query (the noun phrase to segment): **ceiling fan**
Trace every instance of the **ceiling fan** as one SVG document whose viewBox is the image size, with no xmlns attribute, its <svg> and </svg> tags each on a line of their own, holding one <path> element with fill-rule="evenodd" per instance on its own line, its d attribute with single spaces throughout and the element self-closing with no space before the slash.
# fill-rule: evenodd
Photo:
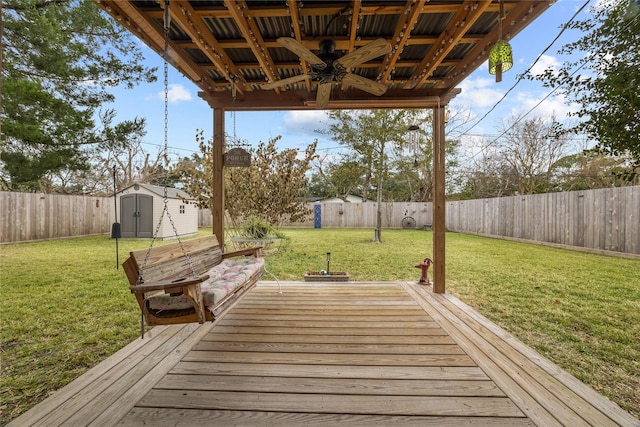
<svg viewBox="0 0 640 427">
<path fill-rule="evenodd" d="M 310 79 L 318 84 L 316 99 L 316 108 L 321 109 L 325 108 L 329 100 L 332 86 L 334 82 L 340 82 L 346 85 L 354 87 L 375 95 L 379 96 L 385 93 L 387 88 L 385 85 L 353 73 L 349 72 L 350 68 L 357 66 L 391 51 L 391 46 L 386 40 L 381 38 L 373 41 L 362 47 L 341 57 L 335 53 L 335 40 L 324 40 L 319 43 L 319 54 L 317 55 L 312 52 L 295 39 L 286 37 L 280 37 L 277 42 L 300 57 L 310 64 L 311 69 L 309 73 L 294 76 L 262 85 L 263 89 L 271 89 Z"/>
</svg>

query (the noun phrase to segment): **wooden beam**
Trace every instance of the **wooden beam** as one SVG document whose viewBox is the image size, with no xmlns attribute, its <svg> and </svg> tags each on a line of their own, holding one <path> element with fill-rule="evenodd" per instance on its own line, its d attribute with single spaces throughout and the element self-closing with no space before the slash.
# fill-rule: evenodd
<svg viewBox="0 0 640 427">
<path fill-rule="evenodd" d="M 445 109 L 444 105 L 439 105 L 433 108 L 433 154 L 434 162 L 433 166 L 434 186 L 433 215 L 433 272 L 434 276 L 433 285 L 433 291 L 436 293 L 445 293 L 445 208 L 446 204 L 445 195 Z"/>
<path fill-rule="evenodd" d="M 477 1 L 467 0 L 459 7 L 458 11 L 450 21 L 445 30 L 441 32 L 437 42 L 433 45 L 413 74 L 405 86 L 405 89 L 412 89 L 420 86 L 424 80 L 430 78 L 432 73 L 444 59 L 447 55 L 459 42 L 463 37 L 467 31 L 491 4 L 490 0 Z"/>
<path fill-rule="evenodd" d="M 331 109 L 423 108 L 431 108 L 439 104 L 437 102 L 446 103 L 461 91 L 454 89 L 449 91 L 428 89 L 415 90 L 389 89 L 383 96 L 375 96 L 357 89 L 335 90 L 326 108 Z M 288 110 L 315 110 L 316 93 L 303 90 L 290 90 L 281 92 L 277 97 L 271 91 L 256 90 L 237 97 L 234 101 L 229 91 L 202 92 L 198 94 L 214 109 L 220 108 L 230 111 L 265 111 Z"/>
<path fill-rule="evenodd" d="M 170 2 L 171 19 L 179 23 L 181 28 L 185 32 L 204 54 L 218 69 L 225 77 L 230 84 L 234 81 L 234 75 L 239 85 L 238 92 L 242 93 L 246 90 L 251 90 L 238 68 L 220 45 L 218 41 L 202 20 L 197 15 L 189 2 Z"/>
<path fill-rule="evenodd" d="M 414 0 L 408 0 L 408 1 L 406 6 L 410 13 L 404 13 L 401 15 L 392 39 L 392 51 L 387 55 L 385 59 L 380 82 L 384 84 L 388 79 L 394 68 L 409 39 L 411 32 L 419 17 L 425 2 L 425 0 L 420 0 L 414 3 Z"/>
<path fill-rule="evenodd" d="M 302 33 L 300 25 L 300 19 L 298 6 L 298 2 L 295 0 L 287 0 L 287 9 L 290 16 L 293 35 L 296 40 L 301 43 L 302 41 Z M 299 62 L 301 69 L 302 73 L 306 73 L 308 68 L 306 61 L 301 57 Z M 306 80 L 305 85 L 307 90 L 311 91 L 312 89 L 310 80 Z M 276 47 L 283 47 L 276 42 Z M 278 72 L 278 79 L 280 76 Z M 265 47 L 267 44 L 265 41 Z"/>
<path fill-rule="evenodd" d="M 244 0 L 225 0 L 225 5 L 231 14 L 236 24 L 246 41 L 248 46 L 253 53 L 256 59 L 261 64 L 264 75 L 271 81 L 276 80 L 276 67 L 264 43 L 260 30 L 252 18 L 250 9 Z"/>
<path fill-rule="evenodd" d="M 217 237 L 224 252 L 224 214 L 225 210 L 224 201 L 224 172 L 223 157 L 225 149 L 224 133 L 225 125 L 225 110 L 221 108 L 213 108 L 214 137 L 212 150 L 213 174 L 211 178 L 212 186 L 212 195 L 211 206 L 213 235 L 214 233 Z"/>
</svg>

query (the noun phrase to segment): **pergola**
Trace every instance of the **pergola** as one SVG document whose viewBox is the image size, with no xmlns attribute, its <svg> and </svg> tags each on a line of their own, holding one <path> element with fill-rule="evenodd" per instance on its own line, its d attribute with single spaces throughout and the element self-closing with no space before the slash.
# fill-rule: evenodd
<svg viewBox="0 0 640 427">
<path fill-rule="evenodd" d="M 168 62 L 201 88 L 200 96 L 212 107 L 214 129 L 213 232 L 224 241 L 224 123 L 225 111 L 303 110 L 317 108 L 316 92 L 319 83 L 311 79 L 302 79 L 282 87 L 266 89 L 265 84 L 307 73 L 310 69 L 309 58 L 300 58 L 277 40 L 283 37 L 290 38 L 316 54 L 320 41 L 328 39 L 334 40 L 337 56 L 347 54 L 381 37 L 391 45 L 391 51 L 345 71 L 377 82 L 387 87 L 383 95 L 374 95 L 345 83 L 333 85 L 326 109 L 429 108 L 433 110 L 434 183 L 433 240 L 434 292 L 445 292 L 445 106 L 461 91 L 455 87 L 488 59 L 490 50 L 501 37 L 508 41 L 549 8 L 552 1 L 487 0 L 353 0 L 349 1 L 285 0 L 158 0 L 93 0 L 103 9 L 160 55 L 164 54 L 166 41 Z M 165 21 L 171 22 L 165 33 Z"/>
</svg>

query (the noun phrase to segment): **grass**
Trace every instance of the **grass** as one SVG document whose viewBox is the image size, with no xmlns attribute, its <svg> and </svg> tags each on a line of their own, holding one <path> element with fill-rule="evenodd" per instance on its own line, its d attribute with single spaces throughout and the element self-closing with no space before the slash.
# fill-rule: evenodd
<svg viewBox="0 0 640 427">
<path fill-rule="evenodd" d="M 461 299 L 581 380 L 636 416 L 640 416 L 640 314 L 640 261 L 589 254 L 547 247 L 452 233 L 447 235 L 447 290 Z M 137 305 L 127 289 L 124 272 L 115 269 L 115 243 L 104 236 L 0 246 L 2 300 L 0 304 L 1 405 L 0 426 L 19 415 L 137 337 L 139 332 L 139 314 Z M 305 271 L 326 269 L 326 252 L 331 252 L 331 271 L 348 271 L 352 281 L 416 281 L 421 271 L 413 267 L 432 253 L 430 232 L 403 230 L 383 230 L 383 244 L 372 244 L 373 231 L 368 229 L 285 229 L 286 238 L 277 254 L 267 257 L 267 268 L 282 280 L 301 280 Z M 148 247 L 149 240 L 126 239 L 120 241 L 119 259 L 122 263 L 130 250 Z M 199 235 L 211 233 L 205 229 Z"/>
</svg>

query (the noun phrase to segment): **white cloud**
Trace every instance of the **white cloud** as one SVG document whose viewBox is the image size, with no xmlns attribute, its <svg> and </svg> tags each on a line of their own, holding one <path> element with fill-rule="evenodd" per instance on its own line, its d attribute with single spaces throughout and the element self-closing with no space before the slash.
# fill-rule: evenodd
<svg viewBox="0 0 640 427">
<path fill-rule="evenodd" d="M 543 74 L 545 70 L 550 69 L 555 71 L 559 69 L 561 64 L 556 57 L 544 54 L 531 68 L 531 74 L 535 76 Z"/>
<path fill-rule="evenodd" d="M 503 96 L 502 88 L 498 88 L 495 84 L 494 78 L 478 78 L 476 79 L 465 79 L 459 86 L 462 90 L 461 94 L 454 98 L 455 103 L 469 108 L 481 108 L 490 106 Z"/>
<path fill-rule="evenodd" d="M 568 114 L 577 110 L 578 106 L 566 103 L 566 97 L 559 95 L 551 96 L 544 100 L 540 96 L 536 96 L 526 92 L 520 92 L 516 94 L 517 101 L 512 109 L 512 115 L 520 116 L 528 112 L 535 107 L 535 109 L 526 117 L 550 117 L 554 114 L 558 121 L 563 122 L 568 118 Z"/>
<path fill-rule="evenodd" d="M 326 127 L 327 123 L 327 116 L 325 111 L 321 110 L 307 110 L 303 111 L 290 111 L 285 114 L 284 119 L 284 124 L 288 133 L 297 134 L 307 134 L 316 136 L 319 135 L 315 131 Z"/>
<path fill-rule="evenodd" d="M 168 88 L 167 96 L 170 103 L 175 103 L 183 101 L 191 101 L 193 98 L 191 94 L 183 85 L 179 84 L 170 84 Z M 160 91 L 154 96 L 148 97 L 147 99 L 161 100 L 164 101 L 164 91 Z"/>
</svg>

